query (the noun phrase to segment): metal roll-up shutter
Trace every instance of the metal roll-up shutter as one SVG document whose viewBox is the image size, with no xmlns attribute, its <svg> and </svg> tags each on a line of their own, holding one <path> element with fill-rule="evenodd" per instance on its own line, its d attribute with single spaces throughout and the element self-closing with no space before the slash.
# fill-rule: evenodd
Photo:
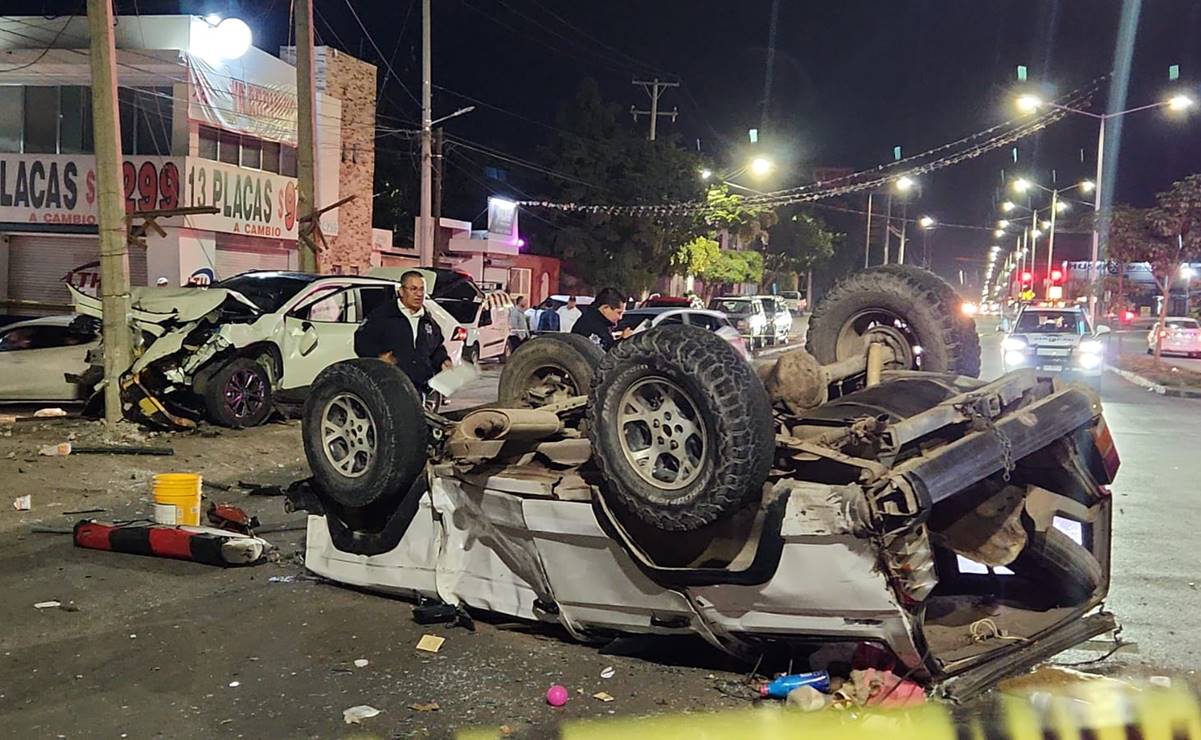
<svg viewBox="0 0 1201 740">
<path fill-rule="evenodd" d="M 295 268 L 295 260 L 291 257 L 295 250 L 284 247 L 283 242 L 276 240 L 258 239 L 218 233 L 216 237 L 216 270 L 219 281 L 250 270 L 287 270 Z"/>
<path fill-rule="evenodd" d="M 63 279 L 70 273 L 99 260 L 98 238 L 93 236 L 29 235 L 13 235 L 9 241 L 8 299 L 15 302 L 9 311 L 19 315 L 45 315 L 68 311 L 71 301 Z M 147 285 L 146 249 L 134 247 L 129 250 L 130 283 L 135 287 Z M 94 292 L 97 284 L 83 286 L 87 292 Z M 88 268 L 98 277 L 98 265 Z"/>
</svg>

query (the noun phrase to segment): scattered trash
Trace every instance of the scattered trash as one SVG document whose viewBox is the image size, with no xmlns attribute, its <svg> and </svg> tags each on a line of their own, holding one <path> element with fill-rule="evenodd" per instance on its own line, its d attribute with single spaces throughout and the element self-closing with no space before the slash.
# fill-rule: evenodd
<svg viewBox="0 0 1201 740">
<path fill-rule="evenodd" d="M 436 635 L 428 634 L 424 634 L 416 645 L 416 650 L 433 653 L 438 653 L 445 641 L 445 638 Z"/>
<path fill-rule="evenodd" d="M 852 706 L 881 706 L 890 708 L 911 706 L 926 703 L 925 691 L 920 684 L 898 676 L 891 671 L 868 668 L 863 670 L 852 670 L 848 681 L 834 693 L 834 705 L 845 708 Z"/>
<path fill-rule="evenodd" d="M 71 449 L 72 454 L 97 454 L 130 455 L 173 456 L 174 452 L 173 448 L 167 447 L 153 447 L 130 445 L 102 445 L 98 446 L 76 446 Z"/>
<path fill-rule="evenodd" d="M 216 528 L 248 535 L 253 535 L 253 530 L 261 526 L 257 517 L 248 515 L 242 508 L 229 504 L 222 504 L 210 503 L 206 511 L 206 516 L 209 522 Z"/>
<path fill-rule="evenodd" d="M 802 686 L 812 686 L 820 691 L 828 691 L 830 687 L 830 675 L 824 671 L 796 674 L 781 676 L 760 688 L 760 695 L 765 698 L 785 699 L 794 690 Z"/>
<path fill-rule="evenodd" d="M 18 511 L 29 511 L 32 507 L 32 496 L 27 494 L 28 495 L 20 496 L 13 500 L 13 508 Z"/>
<path fill-rule="evenodd" d="M 15 424 L 19 417 L 12 415 L 0 415 L 0 424 L 8 425 Z"/>
<path fill-rule="evenodd" d="M 605 703 L 615 701 L 615 698 L 606 692 L 603 691 L 593 694 L 593 698 Z"/>
<path fill-rule="evenodd" d="M 56 407 L 51 407 L 39 409 L 32 415 L 36 418 L 53 418 L 64 417 L 68 415 L 64 409 Z"/>
<path fill-rule="evenodd" d="M 240 686 L 240 682 L 238 681 L 232 681 L 227 685 L 231 688 L 236 688 Z"/>
<path fill-rule="evenodd" d="M 1029 673 L 1004 680 L 997 685 L 1003 693 L 1022 695 L 1030 694 L 1039 690 L 1058 690 L 1083 684 L 1111 684 L 1114 688 L 1126 686 L 1124 682 L 1095 674 L 1084 672 L 1061 666 L 1051 665 L 1042 665 Z"/>
<path fill-rule="evenodd" d="M 1171 678 L 1167 676 L 1156 675 L 1149 678 L 1149 683 L 1153 686 L 1166 689 L 1171 688 L 1172 684 Z"/>
<path fill-rule="evenodd" d="M 71 454 L 73 445 L 69 442 L 64 442 L 53 445 L 47 445 L 40 448 L 38 454 L 41 456 L 67 456 Z"/>
<path fill-rule="evenodd" d="M 320 577 L 303 574 L 293 574 L 282 576 L 272 576 L 268 578 L 268 582 L 275 583 L 292 583 L 308 581 L 315 582 L 319 582 L 322 580 Z"/>
<path fill-rule="evenodd" d="M 418 703 L 410 704 L 409 708 L 418 712 L 423 712 L 440 711 L 440 705 L 436 702 L 429 702 L 427 703 Z"/>
<path fill-rule="evenodd" d="M 360 724 L 363 720 L 378 716 L 382 711 L 368 705 L 359 705 L 344 710 L 343 715 L 345 724 Z"/>
<path fill-rule="evenodd" d="M 602 679 L 608 679 L 612 678 L 615 674 L 615 669 L 611 666 L 603 668 L 600 674 Z"/>
<path fill-rule="evenodd" d="M 475 630 L 474 620 L 470 616 L 462 607 L 438 602 L 420 604 L 414 607 L 412 612 L 414 621 L 420 624 L 448 624 L 465 628 L 471 631 Z"/>
<path fill-rule="evenodd" d="M 369 664 L 369 660 L 360 658 L 355 660 L 354 664 L 356 668 L 366 668 Z"/>
<path fill-rule="evenodd" d="M 546 693 L 546 700 L 549 705 L 556 707 L 564 706 L 568 702 L 570 697 L 567 689 L 563 685 L 556 684 L 549 687 Z"/>
<path fill-rule="evenodd" d="M 786 701 L 787 706 L 796 708 L 806 712 L 819 711 L 829 705 L 831 699 L 827 694 L 823 693 L 811 685 L 803 685 L 788 693 Z"/>
<path fill-rule="evenodd" d="M 61 512 L 61 514 L 65 516 L 98 513 L 106 512 L 106 509 L 100 508 L 91 509 L 68 511 Z"/>
<path fill-rule="evenodd" d="M 42 609 L 57 608 L 61 607 L 61 602 L 54 600 L 41 602 L 34 604 L 34 609 Z"/>
</svg>

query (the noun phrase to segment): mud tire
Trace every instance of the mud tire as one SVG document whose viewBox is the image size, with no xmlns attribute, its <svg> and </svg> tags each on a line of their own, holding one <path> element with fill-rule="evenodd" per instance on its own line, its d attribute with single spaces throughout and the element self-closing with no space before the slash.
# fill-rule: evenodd
<svg viewBox="0 0 1201 740">
<path fill-rule="evenodd" d="M 1104 574 L 1100 564 L 1087 549 L 1073 541 L 1068 535 L 1051 526 L 1044 532 L 1030 534 L 1028 544 L 1008 567 L 1017 574 L 1041 585 L 1039 590 L 1053 595 L 1057 606 L 1074 606 L 1086 603 L 1104 581 Z"/>
<path fill-rule="evenodd" d="M 705 329 L 685 324 L 653 328 L 619 343 L 602 361 L 589 400 L 588 427 L 596 462 L 601 472 L 602 494 L 641 521 L 660 530 L 678 532 L 695 530 L 730 516 L 761 499 L 764 482 L 770 470 L 775 448 L 774 423 L 767 394 L 757 374 L 727 342 Z M 690 482 L 675 489 L 648 480 L 628 451 L 631 420 L 622 412 L 639 383 L 663 381 L 670 383 L 695 408 L 694 425 L 703 430 L 704 442 Z M 659 458 L 655 453 L 648 465 L 653 470 Z"/>
<path fill-rule="evenodd" d="M 511 353 L 502 370 L 498 385 L 498 400 L 502 405 L 533 408 L 574 396 L 587 394 L 592 385 L 596 371 L 606 354 L 601 348 L 583 336 L 571 334 L 558 333 L 540 335 L 524 342 Z M 543 374 L 554 371 L 562 380 L 562 389 L 552 398 L 530 392 L 542 384 Z"/>
<path fill-rule="evenodd" d="M 355 359 L 338 363 L 324 370 L 313 384 L 305 404 L 302 422 L 302 438 L 305 454 L 318 490 L 341 506 L 360 509 L 370 506 L 387 509 L 386 502 L 402 499 L 425 469 L 430 438 L 421 396 L 403 371 L 385 361 L 374 359 Z M 323 430 L 323 418 L 340 399 L 352 399 L 359 404 L 358 410 L 368 412 L 371 431 L 368 436 L 374 452 L 362 471 L 351 477 L 338 468 L 327 453 Z"/>
<path fill-rule="evenodd" d="M 876 317 L 900 319 L 906 326 L 898 340 L 923 348 L 920 355 L 905 358 L 901 364 L 909 368 L 979 377 L 981 356 L 979 340 L 974 320 L 960 311 L 962 302 L 952 286 L 934 273 L 909 265 L 886 265 L 856 273 L 838 284 L 812 312 L 808 326 L 806 349 L 824 364 L 836 362 L 861 351 L 853 335 Z"/>
</svg>

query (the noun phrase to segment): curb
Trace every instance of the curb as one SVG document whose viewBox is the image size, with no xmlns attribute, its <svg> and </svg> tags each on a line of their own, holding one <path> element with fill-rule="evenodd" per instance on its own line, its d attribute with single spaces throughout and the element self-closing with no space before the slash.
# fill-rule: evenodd
<svg viewBox="0 0 1201 740">
<path fill-rule="evenodd" d="M 1201 398 L 1201 389 L 1196 389 L 1168 386 L 1154 382 L 1136 373 L 1106 364 L 1105 369 L 1116 374 L 1126 380 L 1134 384 L 1166 397 L 1187 398 Z"/>
</svg>

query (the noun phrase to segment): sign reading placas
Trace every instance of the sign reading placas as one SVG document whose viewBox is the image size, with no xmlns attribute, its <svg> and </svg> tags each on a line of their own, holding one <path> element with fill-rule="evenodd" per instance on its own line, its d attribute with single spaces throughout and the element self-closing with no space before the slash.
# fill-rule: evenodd
<svg viewBox="0 0 1201 740">
<path fill-rule="evenodd" d="M 284 239 L 295 239 L 297 235 L 297 196 L 295 179 L 270 173 L 244 169 L 208 160 L 188 158 L 187 163 L 186 193 L 188 206 L 213 206 L 219 209 L 218 214 L 189 216 L 187 225 L 196 228 L 261 237 Z"/>
<path fill-rule="evenodd" d="M 90 155 L 64 155 L 0 154 L 0 222 L 75 225 L 97 225 L 97 188 L 94 157 Z M 125 210 L 129 213 L 179 207 L 181 197 L 180 160 L 164 157 L 128 157 L 122 163 L 122 179 Z"/>
</svg>

